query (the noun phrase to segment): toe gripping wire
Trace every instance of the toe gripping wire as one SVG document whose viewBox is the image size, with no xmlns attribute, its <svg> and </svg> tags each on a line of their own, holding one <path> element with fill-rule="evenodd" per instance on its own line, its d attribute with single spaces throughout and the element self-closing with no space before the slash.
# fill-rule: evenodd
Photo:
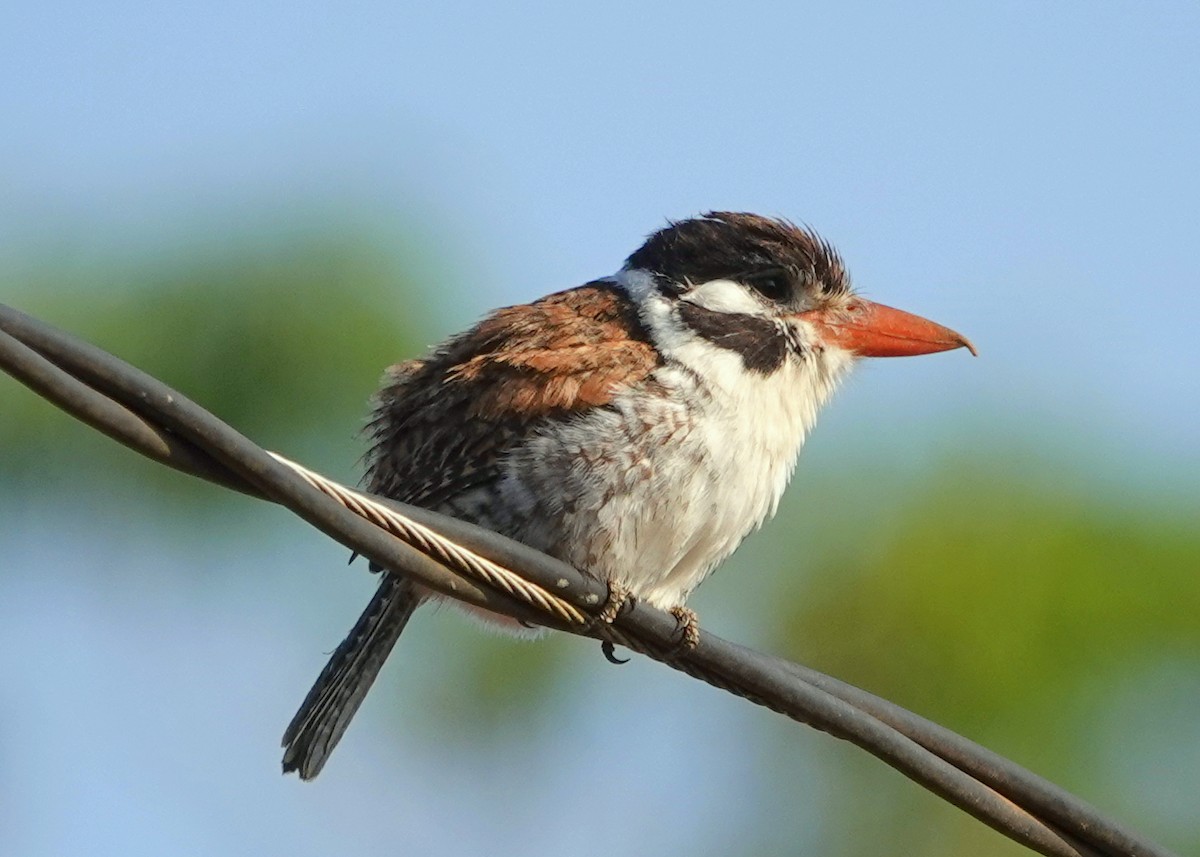
<svg viewBox="0 0 1200 857">
<path fill-rule="evenodd" d="M 283 506 L 349 548 L 446 595 L 527 622 L 601 640 L 606 655 L 615 660 L 615 645 L 657 660 L 688 675 L 856 745 L 1013 840 L 1050 857 L 1106 857 L 1120 855 L 1170 857 L 1170 852 L 1108 817 L 1070 793 L 965 738 L 871 694 L 813 670 L 699 631 L 692 613 L 661 611 L 632 599 L 619 587 L 610 588 L 561 562 L 493 532 L 442 515 L 346 488 L 278 454 L 267 452 L 177 392 L 110 354 L 0 303 L 0 368 L 64 411 L 146 457 L 187 474 Z"/>
</svg>

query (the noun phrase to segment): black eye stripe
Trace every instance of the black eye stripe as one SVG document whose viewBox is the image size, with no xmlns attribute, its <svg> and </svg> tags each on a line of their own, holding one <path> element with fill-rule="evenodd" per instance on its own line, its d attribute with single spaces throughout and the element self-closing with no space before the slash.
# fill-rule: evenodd
<svg viewBox="0 0 1200 857">
<path fill-rule="evenodd" d="M 771 320 L 759 316 L 715 311 L 686 300 L 679 304 L 679 319 L 694 333 L 716 346 L 738 354 L 747 370 L 764 375 L 772 373 L 782 365 L 787 356 L 789 345 L 781 328 Z"/>
</svg>

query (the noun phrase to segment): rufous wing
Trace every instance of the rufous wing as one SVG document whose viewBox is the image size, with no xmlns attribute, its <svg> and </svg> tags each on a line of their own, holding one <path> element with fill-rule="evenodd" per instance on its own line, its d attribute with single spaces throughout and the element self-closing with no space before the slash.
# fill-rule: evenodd
<svg viewBox="0 0 1200 857">
<path fill-rule="evenodd" d="M 540 421 L 609 404 L 619 390 L 641 384 L 662 361 L 623 291 L 611 283 L 596 282 L 527 304 L 497 310 L 473 328 L 437 347 L 428 358 L 397 365 L 390 370 L 368 429 L 373 438 L 367 479 L 369 490 L 419 505 L 435 507 L 456 494 L 496 478 L 499 457 Z"/>
</svg>

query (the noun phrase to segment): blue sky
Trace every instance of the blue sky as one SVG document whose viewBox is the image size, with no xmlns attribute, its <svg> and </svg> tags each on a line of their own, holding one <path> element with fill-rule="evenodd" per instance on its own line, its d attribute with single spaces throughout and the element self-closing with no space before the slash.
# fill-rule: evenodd
<svg viewBox="0 0 1200 857">
<path fill-rule="evenodd" d="M 1196 335 L 1200 116 L 1195 91 L 1200 10 L 1188 3 L 820 4 L 562 4 L 216 4 L 22 4 L 0 30 L 0 112 L 6 119 L 0 145 L 0 251 L 20 258 L 48 247 L 56 256 L 141 248 L 162 240 L 216 240 L 271 213 L 282 222 L 310 202 L 395 224 L 470 288 L 447 314 L 447 329 L 465 324 L 490 306 L 529 298 L 610 271 L 662 220 L 718 207 L 777 213 L 812 224 L 841 248 L 860 287 L 879 300 L 927 314 L 973 336 L 983 357 L 873 366 L 835 412 L 854 426 L 877 408 L 902 414 L 913 400 L 934 415 L 989 406 L 991 420 L 1050 425 L 1073 446 L 1081 433 L 1137 458 L 1199 461 L 1200 409 L 1192 392 L 1200 357 Z"/>
<path fill-rule="evenodd" d="M 540 4 L 266 3 L 213 1 L 204 3 L 10 3 L 0 18 L 0 260 L 87 259 L 151 252 L 162 245 L 218 243 L 269 220 L 284 229 L 316 210 L 376 224 L 382 235 L 423 246 L 464 290 L 442 311 L 447 333 L 497 304 L 521 301 L 612 271 L 664 219 L 721 207 L 779 214 L 811 224 L 841 249 L 859 286 L 875 299 L 929 316 L 970 335 L 982 352 L 866 366 L 818 427 L 810 457 L 865 456 L 918 466 L 945 447 L 974 449 L 1026 430 L 1065 456 L 1089 449 L 1106 465 L 1096 478 L 1170 484 L 1193 495 L 1200 461 L 1200 289 L 1200 5 L 1193 3 L 658 3 Z M 220 778 L 221 758 L 206 759 L 193 793 L 155 787 L 177 775 L 165 755 L 145 769 L 105 756 L 85 757 L 120 769 L 112 803 L 86 803 L 111 836 L 29 834 L 27 853 L 60 853 L 106 841 L 115 853 L 163 853 L 186 839 L 208 854 L 257 842 L 310 854 L 276 833 L 311 811 L 331 825 L 330 842 L 303 840 L 312 853 L 329 852 L 340 830 L 311 793 L 275 776 L 274 736 L 253 733 L 238 761 L 259 797 L 280 813 L 240 827 L 238 806 L 206 807 L 208 826 L 185 806 Z M 362 745 L 340 751 L 372 771 L 365 779 L 418 821 L 424 809 L 403 802 L 417 775 L 367 755 Z M 224 620 L 235 641 L 211 656 L 239 660 L 234 643 L 267 646 L 263 660 L 285 657 L 255 623 L 215 611 L 187 633 Z M 42 811 L 91 793 L 87 780 L 68 780 L 24 796 Z M 125 620 L 114 613 L 85 640 L 114 659 L 131 656 L 129 641 L 105 636 Z M 227 715 L 269 732 L 281 712 L 261 707 Z M 491 830 L 463 824 L 453 832 L 461 849 L 477 851 Z M 27 768 L 69 775 L 77 766 L 30 757 Z M 320 798 L 354 815 L 352 799 L 333 785 Z M 414 767 L 461 787 L 439 758 Z M 34 588 L 8 603 L 44 603 L 58 592 Z M 301 690 L 311 668 L 306 662 L 286 677 L 289 691 Z M 663 764 L 685 765 L 688 748 L 667 749 Z M 79 662 L 61 677 L 94 676 L 97 665 Z M 196 718 L 179 692 L 170 717 Z M 362 853 L 390 853 L 385 839 L 360 843 Z M 147 805 L 162 822 L 155 828 L 136 820 Z M 212 675 L 216 695 L 228 678 Z"/>
</svg>

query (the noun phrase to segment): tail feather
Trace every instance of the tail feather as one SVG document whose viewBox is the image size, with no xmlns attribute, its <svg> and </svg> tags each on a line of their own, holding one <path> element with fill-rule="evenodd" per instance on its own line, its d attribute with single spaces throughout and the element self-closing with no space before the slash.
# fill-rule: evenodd
<svg viewBox="0 0 1200 857">
<path fill-rule="evenodd" d="M 393 574 L 385 574 L 374 597 L 349 634 L 336 649 L 283 735 L 283 772 L 297 771 L 302 780 L 316 777 L 342 736 L 414 611 L 421 601 L 409 579 Z"/>
</svg>

